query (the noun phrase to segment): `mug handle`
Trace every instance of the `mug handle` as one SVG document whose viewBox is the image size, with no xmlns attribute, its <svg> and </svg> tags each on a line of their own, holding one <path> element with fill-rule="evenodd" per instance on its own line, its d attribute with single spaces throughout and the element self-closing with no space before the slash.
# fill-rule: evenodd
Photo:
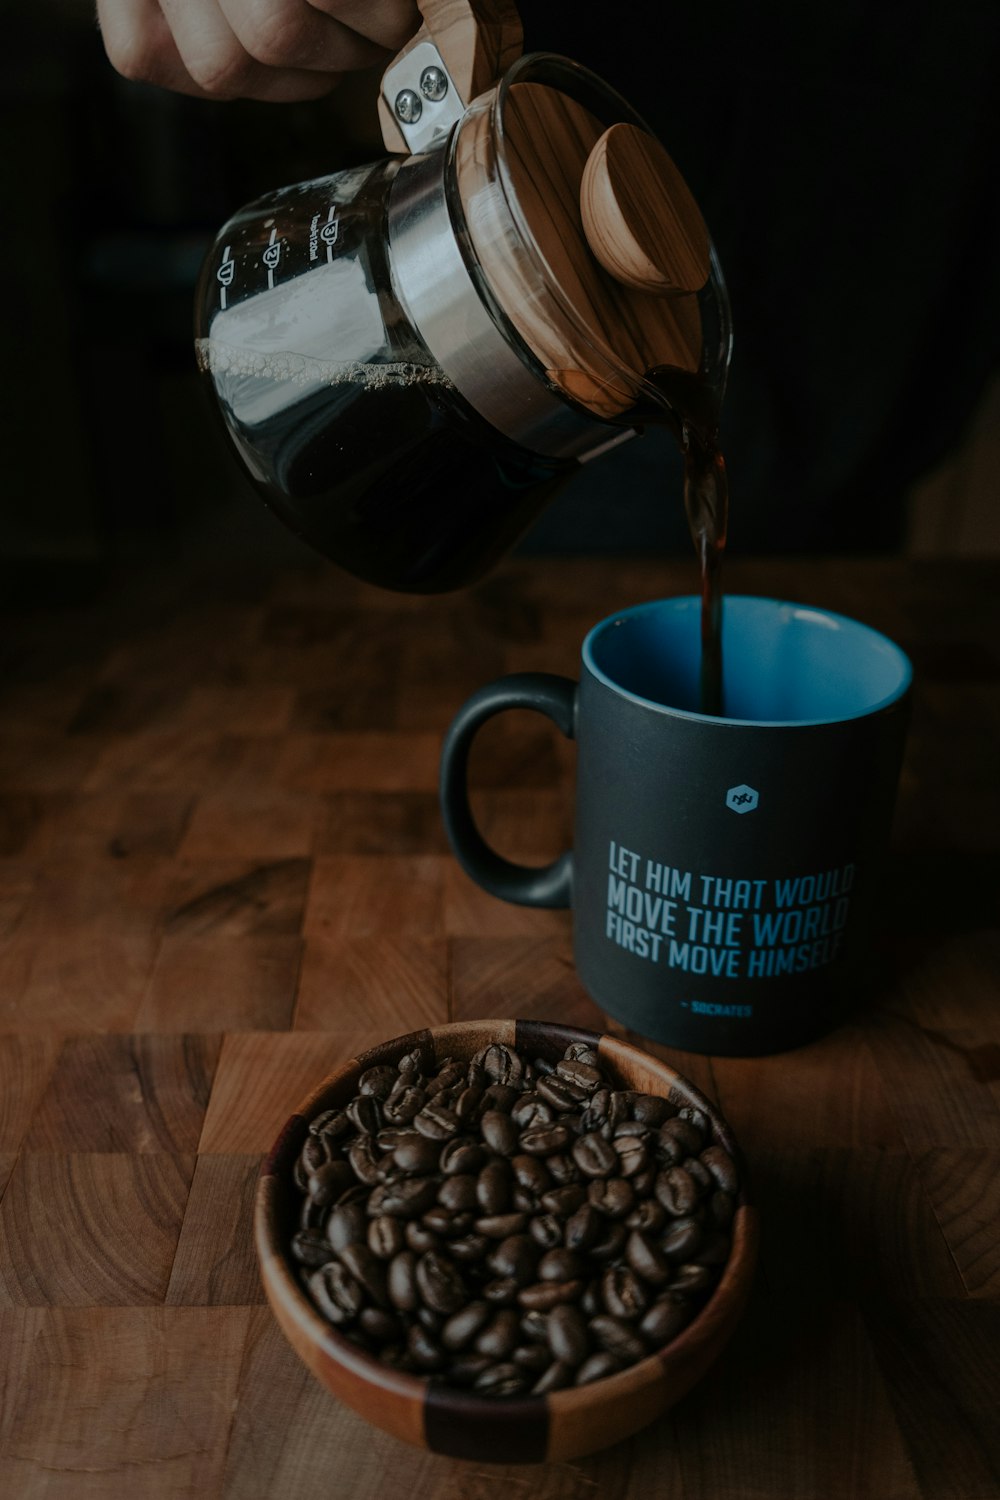
<svg viewBox="0 0 1000 1500">
<path fill-rule="evenodd" d="M 487 720 L 508 709 L 523 708 L 539 712 L 550 718 L 567 738 L 575 739 L 577 684 L 569 678 L 545 673 L 512 674 L 480 689 L 466 701 L 450 725 L 443 744 L 440 774 L 440 801 L 446 832 L 457 860 L 466 873 L 491 895 L 515 904 L 550 908 L 570 906 L 572 882 L 572 854 L 567 851 L 546 867 L 534 868 L 518 865 L 502 857 L 485 842 L 475 823 L 469 802 L 468 761 L 474 735 Z"/>
</svg>

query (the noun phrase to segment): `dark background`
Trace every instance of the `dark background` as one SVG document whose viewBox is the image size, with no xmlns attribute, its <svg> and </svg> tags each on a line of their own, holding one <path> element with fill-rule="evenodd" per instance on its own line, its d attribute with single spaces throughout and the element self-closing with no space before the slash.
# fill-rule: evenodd
<svg viewBox="0 0 1000 1500">
<path fill-rule="evenodd" d="M 737 342 L 723 431 L 733 493 L 732 552 L 896 552 L 905 544 L 906 498 L 916 481 L 960 443 L 996 363 L 1000 305 L 999 143 L 995 97 L 1000 58 L 1000 8 L 991 0 L 955 0 L 950 6 L 846 1 L 824 8 L 794 0 L 592 8 L 523 0 L 527 49 L 556 49 L 597 70 L 645 115 L 678 161 L 705 212 L 729 283 Z M 213 231 L 243 203 L 267 190 L 371 158 L 374 150 L 344 123 L 356 109 L 371 128 L 376 76 L 317 104 L 286 106 L 197 101 L 120 80 L 107 63 L 89 4 L 69 0 L 19 0 L 6 8 L 0 73 L 4 393 L 0 567 L 8 600 L 150 557 L 162 558 L 195 534 L 222 555 L 307 556 L 263 509 L 223 445 L 195 373 L 192 352 L 193 284 Z M 676 456 L 663 433 L 639 439 L 583 472 L 521 544 L 533 551 L 677 552 L 686 548 Z"/>
</svg>

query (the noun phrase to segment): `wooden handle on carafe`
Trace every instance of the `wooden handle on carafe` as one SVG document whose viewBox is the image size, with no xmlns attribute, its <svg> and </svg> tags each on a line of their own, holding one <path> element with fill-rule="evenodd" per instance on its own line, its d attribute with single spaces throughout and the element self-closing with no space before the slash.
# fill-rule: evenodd
<svg viewBox="0 0 1000 1500">
<path fill-rule="evenodd" d="M 389 66 L 394 66 L 419 43 L 430 41 L 436 48 L 464 107 L 497 80 L 520 55 L 523 47 L 523 33 L 520 19 L 512 0 L 417 0 L 424 23 Z M 380 92 L 378 110 L 384 144 L 389 152 L 407 154 L 409 149 L 390 105 Z"/>
</svg>

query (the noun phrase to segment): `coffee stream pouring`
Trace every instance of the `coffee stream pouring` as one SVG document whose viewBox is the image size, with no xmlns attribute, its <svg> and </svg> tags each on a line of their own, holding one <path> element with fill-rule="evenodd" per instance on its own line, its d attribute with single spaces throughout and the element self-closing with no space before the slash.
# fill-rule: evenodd
<svg viewBox="0 0 1000 1500">
<path fill-rule="evenodd" d="M 666 151 L 626 102 L 594 75 L 560 56 L 521 53 L 521 23 L 506 0 L 420 0 L 424 25 L 384 73 L 378 111 L 389 158 L 275 192 L 243 209 L 226 225 L 205 262 L 198 290 L 197 353 L 237 452 L 271 508 L 301 536 L 353 574 L 387 587 L 421 593 L 458 588 L 481 575 L 516 541 L 547 501 L 578 468 L 655 421 L 672 425 L 684 447 L 712 448 L 730 352 L 729 313 L 722 276 L 700 213 Z"/>
</svg>

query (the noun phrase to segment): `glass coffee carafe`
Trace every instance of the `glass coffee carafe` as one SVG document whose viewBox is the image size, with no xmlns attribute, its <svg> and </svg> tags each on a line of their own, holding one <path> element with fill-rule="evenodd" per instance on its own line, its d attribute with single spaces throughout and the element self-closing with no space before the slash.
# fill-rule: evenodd
<svg viewBox="0 0 1000 1500">
<path fill-rule="evenodd" d="M 353 574 L 386 587 L 422 593 L 458 588 L 487 572 L 575 471 L 656 420 L 681 425 L 718 410 L 730 353 L 729 311 L 719 266 L 697 207 L 662 146 L 624 100 L 591 73 L 553 54 L 520 55 L 520 28 L 509 6 L 423 0 L 424 27 L 384 74 L 379 106 L 389 158 L 272 193 L 238 212 L 220 233 L 205 263 L 198 289 L 196 349 L 235 450 L 267 502 L 298 534 Z M 696 401 L 675 400 L 671 392 L 697 392 Z"/>
</svg>

